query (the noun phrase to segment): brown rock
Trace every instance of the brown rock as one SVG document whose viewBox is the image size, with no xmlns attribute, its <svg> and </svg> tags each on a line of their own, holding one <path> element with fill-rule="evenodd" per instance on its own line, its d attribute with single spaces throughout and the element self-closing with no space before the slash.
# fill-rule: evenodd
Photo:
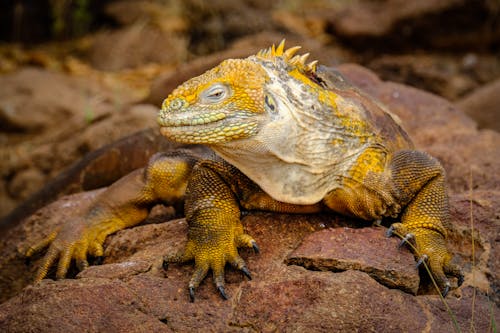
<svg viewBox="0 0 500 333">
<path fill-rule="evenodd" d="M 33 168 L 29 168 L 31 169 L 20 170 L 8 184 L 8 189 L 10 196 L 18 200 L 26 200 L 30 194 L 34 192 L 34 190 L 41 188 L 44 185 L 46 177 L 40 170 Z"/>
<path fill-rule="evenodd" d="M 497 8 L 487 2 L 481 1 L 466 1 L 448 0 L 438 1 L 426 0 L 409 2 L 398 0 L 392 0 L 381 2 L 367 1 L 346 2 L 336 6 L 332 6 L 325 14 L 330 16 L 330 23 L 335 35 L 351 45 L 366 48 L 366 43 L 370 43 L 371 47 L 382 47 L 414 49 L 419 46 L 428 46 L 450 50 L 454 49 L 475 48 L 485 50 L 499 42 L 500 35 L 499 22 L 490 23 L 489 18 L 494 19 Z"/>
<path fill-rule="evenodd" d="M 471 53 L 464 54 L 460 53 L 456 54 L 413 54 L 393 55 L 387 55 L 383 54 L 378 56 L 366 65 L 373 70 L 384 80 L 402 83 L 421 89 L 432 92 L 449 100 L 455 101 L 465 96 L 475 89 L 488 82 L 493 81 L 500 76 L 500 59 L 493 55 L 487 55 Z"/>
<path fill-rule="evenodd" d="M 257 0 L 247 1 L 238 1 L 212 0 L 208 6 L 206 2 L 195 0 L 182 1 L 185 16 L 189 25 L 189 32 L 191 36 L 191 41 L 190 50 L 195 54 L 203 55 L 221 51 L 227 47 L 228 42 L 232 41 L 240 37 L 265 31 L 275 30 L 275 25 L 271 18 L 271 11 L 274 4 L 268 1 Z"/>
<path fill-rule="evenodd" d="M 366 273 L 380 283 L 390 288 L 398 288 L 410 293 L 417 294 L 420 280 L 417 269 L 414 264 L 414 257 L 407 249 L 398 249 L 399 240 L 385 237 L 383 228 L 367 227 L 362 229 L 338 228 L 323 230 L 312 234 L 305 238 L 301 245 L 288 257 L 287 263 L 299 265 L 312 270 L 328 270 L 333 271 L 358 270 Z"/>
<path fill-rule="evenodd" d="M 144 305 L 134 292 L 123 282 L 119 280 L 97 279 L 88 279 L 86 280 L 66 280 L 58 282 L 46 281 L 39 285 L 25 289 L 23 293 L 23 298 L 16 298 L 2 304 L 0 312 L 0 327 L 7 332 L 24 332 L 28 331 L 51 332 L 75 332 L 84 330 L 98 332 L 172 332 L 169 328 L 157 318 L 152 317 L 145 312 Z M 30 305 L 23 304 L 26 299 L 30 299 Z"/>
<path fill-rule="evenodd" d="M 1 131 L 28 132 L 39 133 L 52 128 L 53 123 L 84 121 L 86 109 L 89 105 L 89 96 L 93 95 L 95 97 L 100 95 L 96 89 L 89 88 L 89 83 L 75 78 L 51 71 L 33 68 L 26 68 L 19 71 L 0 77 L 0 84 L 3 88 L 0 92 L 0 127 Z M 102 116 L 107 110 L 101 106 L 93 110 L 96 116 Z"/>
<path fill-rule="evenodd" d="M 176 8 L 176 4 L 170 3 L 160 3 L 147 1 L 129 0 L 121 0 L 117 1 L 109 2 L 105 4 L 105 13 L 122 25 L 131 25 L 138 22 L 151 22 L 161 26 L 163 28 L 167 28 L 163 23 L 167 23 L 164 21 L 170 21 L 167 31 L 177 31 L 185 29 L 185 23 L 182 23 L 182 18 L 178 14 L 178 8 Z"/>
<path fill-rule="evenodd" d="M 323 272 L 309 272 L 295 268 L 291 268 L 278 280 L 248 283 L 243 287 L 231 320 L 231 325 L 241 329 L 249 328 L 261 332 L 287 331 L 298 332 L 306 331 L 323 332 L 421 332 L 425 331 L 436 332 L 450 332 L 454 330 L 453 321 L 444 309 L 443 303 L 436 296 L 414 297 L 396 290 L 388 289 L 377 283 L 365 273 L 353 270 L 335 274 Z M 470 308 L 471 296 L 469 292 L 460 299 L 447 299 L 458 320 L 459 329 L 467 329 L 471 326 L 470 317 L 466 312 Z M 474 326 L 478 331 L 487 330 L 489 326 L 490 314 L 497 319 L 500 315 L 496 308 L 493 313 L 488 313 L 488 299 L 482 295 L 475 300 L 481 302 Z"/>
<path fill-rule="evenodd" d="M 500 79 L 498 79 L 477 89 L 465 96 L 457 102 L 457 107 L 463 111 L 478 123 L 479 128 L 488 128 L 500 132 L 500 93 L 499 95 L 500 87 Z"/>
<path fill-rule="evenodd" d="M 94 67 L 101 70 L 114 71 L 137 67 L 151 63 L 158 63 L 174 65 L 178 63 L 186 57 L 186 40 L 168 31 L 163 30 L 153 26 L 139 22 L 132 25 L 113 31 L 100 32 L 94 39 L 88 55 L 91 63 Z M 161 45 L 161 51 L 159 51 L 159 45 Z"/>
</svg>

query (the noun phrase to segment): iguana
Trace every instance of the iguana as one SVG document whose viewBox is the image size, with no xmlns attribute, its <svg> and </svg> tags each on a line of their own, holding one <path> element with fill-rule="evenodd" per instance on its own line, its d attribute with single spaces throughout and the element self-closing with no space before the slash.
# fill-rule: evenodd
<svg viewBox="0 0 500 333">
<path fill-rule="evenodd" d="M 49 249 L 37 272 L 36 281 L 43 279 L 52 265 L 58 260 L 56 278 L 64 278 L 73 259 L 80 270 L 88 266 L 87 256 L 103 256 L 103 242 L 109 234 L 140 223 L 156 203 L 171 205 L 184 201 L 185 213 L 189 228 L 187 245 L 182 253 L 166 256 L 165 263 L 194 261 L 194 272 L 188 286 L 190 299 L 194 300 L 195 290 L 211 269 L 217 289 L 223 298 L 227 298 L 224 287 L 224 270 L 227 262 L 251 278 L 250 272 L 238 252 L 238 247 L 250 247 L 258 251 L 257 242 L 244 231 L 240 218 L 241 210 L 258 210 L 292 213 L 310 213 L 329 211 L 368 220 L 379 221 L 385 217 L 398 217 L 400 222 L 392 224 L 388 231 L 389 235 L 395 232 L 407 241 L 412 238 L 418 263 L 427 262 L 444 295 L 452 286 L 446 275 L 457 277 L 459 285 L 463 279 L 460 268 L 452 262 L 445 241 L 449 216 L 444 170 L 436 159 L 423 152 L 415 150 L 397 118 L 376 101 L 351 85 L 334 69 L 318 65 L 317 61 L 306 63 L 308 54 L 296 55 L 300 47 L 285 48 L 282 42 L 245 59 L 228 59 L 209 71 L 180 85 L 163 102 L 158 118 L 161 134 L 173 141 L 190 144 L 205 144 L 213 151 L 205 156 L 198 156 L 185 151 L 155 154 L 145 168 L 137 170 L 119 180 L 104 191 L 83 215 L 75 218 L 27 251 L 28 257 L 50 244 Z"/>
</svg>

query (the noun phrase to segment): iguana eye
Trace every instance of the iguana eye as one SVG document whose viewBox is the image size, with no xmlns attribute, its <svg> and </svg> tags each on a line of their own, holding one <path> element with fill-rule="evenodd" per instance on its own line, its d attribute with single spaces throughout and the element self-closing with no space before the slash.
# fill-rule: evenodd
<svg viewBox="0 0 500 333">
<path fill-rule="evenodd" d="M 265 96 L 264 103 L 265 101 L 265 106 L 268 111 L 272 113 L 276 113 L 276 104 L 273 97 L 271 95 L 267 94 Z"/>
<path fill-rule="evenodd" d="M 228 96 L 230 92 L 228 87 L 225 85 L 220 83 L 216 83 L 204 91 L 202 92 L 201 97 L 202 102 L 209 104 L 212 104 L 217 103 L 223 100 Z"/>
</svg>

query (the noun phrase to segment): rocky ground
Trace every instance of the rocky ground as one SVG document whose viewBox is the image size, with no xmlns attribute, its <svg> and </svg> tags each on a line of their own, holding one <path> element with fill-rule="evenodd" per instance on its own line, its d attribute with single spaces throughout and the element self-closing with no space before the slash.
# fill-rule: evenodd
<svg viewBox="0 0 500 333">
<path fill-rule="evenodd" d="M 213 2 L 209 8 L 201 1 L 169 2 L 168 7 L 158 1 L 114 1 L 106 10 L 120 24 L 116 29 L 101 31 L 74 41 L 28 48 L 12 45 L 0 46 L 0 164 L 0 212 L 4 215 L 43 187 L 44 203 L 65 194 L 101 187 L 146 160 L 155 149 L 171 149 L 152 130 L 105 147 L 121 137 L 155 126 L 156 110 L 163 99 L 174 86 L 230 57 L 243 57 L 286 37 L 288 46 L 298 44 L 325 65 L 338 65 L 349 79 L 387 105 L 399 116 L 416 145 L 439 159 L 447 170 L 453 221 L 449 244 L 466 273 L 465 283 L 445 299 L 461 330 L 490 331 L 500 322 L 499 297 L 500 262 L 499 255 L 500 207 L 498 163 L 500 159 L 499 83 L 500 71 L 498 6 L 493 2 L 425 1 L 400 3 L 394 0 L 383 2 L 285 2 L 278 6 L 263 1 Z M 197 302 L 190 304 L 185 289 L 192 267 L 171 265 L 166 273 L 161 267 L 161 256 L 181 248 L 186 238 L 186 224 L 171 208 L 158 207 L 145 224 L 108 237 L 104 265 L 91 267 L 72 279 L 57 281 L 46 280 L 35 286 L 28 285 L 40 258 L 26 264 L 21 252 L 56 226 L 68 221 L 95 196 L 95 191 L 67 196 L 19 223 L 15 218 L 2 225 L 0 269 L 0 329 L 11 332 L 41 331 L 66 332 L 88 327 L 89 331 L 192 331 L 204 329 L 214 331 L 417 331 L 440 332 L 457 330 L 443 302 L 437 297 L 425 273 L 415 270 L 413 257 L 407 249 L 397 250 L 397 240 L 384 238 L 384 228 L 336 216 L 302 216 L 253 213 L 244 218 L 245 228 L 258 240 L 262 254 L 241 251 L 255 279 L 249 281 L 228 267 L 227 290 L 231 297 L 226 303 L 219 298 L 208 278 L 198 291 Z M 50 181 L 64 170 L 69 170 L 57 185 Z M 372 69 L 375 73 L 347 62 L 356 62 Z M 412 87 L 379 79 L 404 83 Z"/>
</svg>

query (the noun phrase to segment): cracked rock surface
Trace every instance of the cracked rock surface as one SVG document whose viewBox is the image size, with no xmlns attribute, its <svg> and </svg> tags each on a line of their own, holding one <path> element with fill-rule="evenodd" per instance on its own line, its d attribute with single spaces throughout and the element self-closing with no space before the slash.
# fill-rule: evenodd
<svg viewBox="0 0 500 333">
<path fill-rule="evenodd" d="M 414 258 L 407 248 L 397 249 L 398 240 L 384 238 L 385 228 L 331 214 L 299 215 L 252 213 L 242 218 L 246 231 L 256 239 L 261 249 L 259 256 L 246 249 L 239 251 L 252 273 L 253 280 L 249 281 L 238 271 L 226 267 L 226 290 L 231 298 L 226 302 L 220 298 L 209 278 L 198 288 L 196 303 L 190 303 L 186 287 L 192 272 L 191 265 L 171 265 L 166 272 L 162 267 L 162 257 L 183 247 L 188 236 L 185 219 L 175 219 L 169 208 L 157 208 L 145 224 L 113 234 L 106 240 L 104 263 L 70 275 L 76 279 L 48 280 L 34 286 L 28 284 L 41 258 L 26 264 L 21 251 L 79 212 L 96 196 L 95 191 L 68 196 L 44 208 L 2 236 L 0 246 L 3 255 L 0 259 L 0 330 L 7 332 L 69 332 L 82 330 L 108 332 L 176 332 L 209 331 L 224 332 L 319 331 L 454 332 L 454 324 L 443 303 L 433 290 L 424 273 L 417 274 Z M 462 331 L 468 331 L 472 324 L 476 332 L 488 332 L 493 319 L 500 324 L 499 298 L 499 217 L 500 197 L 498 192 L 500 177 L 497 171 L 497 162 L 500 158 L 498 132 L 476 129 L 475 123 L 445 100 L 403 85 L 380 81 L 374 74 L 359 66 L 345 65 L 339 69 L 351 80 L 382 100 L 399 117 L 419 148 L 428 151 L 442 162 L 448 173 L 452 219 L 449 245 L 466 274 L 463 286 L 451 292 L 446 300 Z M 472 216 L 474 229 L 470 225 Z"/>
<path fill-rule="evenodd" d="M 406 250 L 397 251 L 399 240 L 393 238 L 388 240 L 384 235 L 381 228 L 368 227 L 359 229 L 347 228 L 333 228 L 317 232 L 307 236 L 299 247 L 291 253 L 286 263 L 299 265 L 312 270 L 323 270 L 335 271 L 358 270 L 366 273 L 382 284 L 390 288 L 397 288 L 413 294 L 417 293 L 420 281 L 418 271 L 414 264 L 413 254 Z M 365 243 L 365 246 L 358 246 Z"/>
</svg>

